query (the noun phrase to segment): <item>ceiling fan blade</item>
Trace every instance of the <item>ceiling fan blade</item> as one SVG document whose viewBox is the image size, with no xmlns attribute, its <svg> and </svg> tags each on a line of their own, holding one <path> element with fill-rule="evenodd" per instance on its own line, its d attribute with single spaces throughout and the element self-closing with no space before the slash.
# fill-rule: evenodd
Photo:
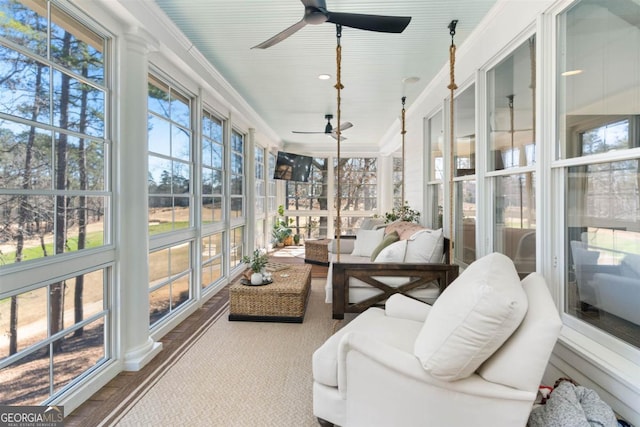
<svg viewBox="0 0 640 427">
<path fill-rule="evenodd" d="M 307 24 L 303 19 L 295 24 L 286 29 L 267 40 L 251 48 L 265 49 L 268 48 L 284 40 L 303 28 Z"/>
<path fill-rule="evenodd" d="M 331 137 L 337 140 L 338 138 L 336 134 L 332 132 Z M 343 140 L 349 139 L 341 135 L 340 137 L 340 141 L 345 141 Z"/>
<path fill-rule="evenodd" d="M 402 17 L 378 15 L 358 14 L 350 13 L 328 12 L 328 17 L 327 21 L 336 24 L 359 29 L 372 31 L 392 33 L 402 33 L 411 20 L 411 17 Z"/>
<path fill-rule="evenodd" d="M 353 125 L 351 122 L 345 122 L 341 124 L 339 129 L 340 129 L 341 132 L 346 130 L 354 126 Z"/>
<path fill-rule="evenodd" d="M 323 134 L 326 132 L 317 132 L 299 131 L 292 131 L 292 133 L 299 134 Z"/>
</svg>

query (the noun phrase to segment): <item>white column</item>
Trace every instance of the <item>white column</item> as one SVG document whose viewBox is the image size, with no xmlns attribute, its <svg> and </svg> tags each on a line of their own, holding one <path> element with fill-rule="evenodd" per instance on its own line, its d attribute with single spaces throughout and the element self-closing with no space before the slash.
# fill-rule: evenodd
<svg viewBox="0 0 640 427">
<path fill-rule="evenodd" d="M 139 31 L 126 34 L 122 44 L 120 79 L 117 103 L 120 107 L 119 120 L 120 126 L 116 143 L 117 148 L 116 199 L 118 203 L 118 236 L 117 241 L 119 256 L 118 294 L 119 320 L 118 330 L 121 338 L 121 355 L 124 360 L 124 369 L 134 371 L 141 369 L 162 349 L 162 344 L 151 339 L 149 332 L 149 285 L 148 201 L 147 173 L 148 169 L 147 146 L 147 109 L 148 55 L 154 44 L 151 38 Z"/>
</svg>

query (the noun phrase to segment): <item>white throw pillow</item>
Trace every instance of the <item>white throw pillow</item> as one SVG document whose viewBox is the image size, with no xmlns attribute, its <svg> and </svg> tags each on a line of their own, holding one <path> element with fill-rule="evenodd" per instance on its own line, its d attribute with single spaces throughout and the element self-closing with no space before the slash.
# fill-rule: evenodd
<svg viewBox="0 0 640 427">
<path fill-rule="evenodd" d="M 401 240 L 396 242 L 395 242 L 386 247 L 379 253 L 374 262 L 377 263 L 395 263 L 402 262 L 405 257 L 405 252 L 407 245 L 407 240 Z"/>
<path fill-rule="evenodd" d="M 524 318 L 528 305 L 526 295 L 522 287 L 515 267 L 511 259 L 502 254 L 494 253 L 476 260 L 445 290 L 435 302 L 415 343 L 414 354 L 418 357 L 426 371 L 436 378 L 447 381 L 452 381 L 468 377 L 509 338 Z"/>
<path fill-rule="evenodd" d="M 358 256 L 362 256 L 371 257 L 372 252 L 381 242 L 384 236 L 384 229 L 374 230 L 363 230 L 361 229 L 357 232 L 353 251 L 350 255 Z"/>
<path fill-rule="evenodd" d="M 442 263 L 444 244 L 444 237 L 442 228 L 435 230 L 420 230 L 408 239 L 406 252 L 404 262 L 411 263 Z"/>
</svg>

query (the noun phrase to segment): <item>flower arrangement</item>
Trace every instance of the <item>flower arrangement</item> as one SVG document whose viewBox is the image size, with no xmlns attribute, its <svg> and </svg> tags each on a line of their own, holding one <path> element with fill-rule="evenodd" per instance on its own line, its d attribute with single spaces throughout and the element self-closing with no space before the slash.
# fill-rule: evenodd
<svg viewBox="0 0 640 427">
<path fill-rule="evenodd" d="M 420 219 L 420 212 L 417 211 L 410 208 L 406 200 L 403 205 L 399 207 L 394 207 L 391 212 L 386 212 L 383 216 L 385 223 L 390 223 L 396 221 L 404 221 L 409 222 L 418 223 Z"/>
<path fill-rule="evenodd" d="M 242 257 L 242 262 L 248 265 L 254 273 L 258 273 L 262 272 L 268 261 L 268 257 L 265 250 L 261 249 L 255 249 L 251 257 L 246 255 Z"/>
</svg>

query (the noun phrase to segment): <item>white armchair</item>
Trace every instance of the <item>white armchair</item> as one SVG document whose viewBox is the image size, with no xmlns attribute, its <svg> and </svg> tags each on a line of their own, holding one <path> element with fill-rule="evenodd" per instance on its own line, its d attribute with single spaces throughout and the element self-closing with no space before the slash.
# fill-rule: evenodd
<svg viewBox="0 0 640 427">
<path fill-rule="evenodd" d="M 543 277 L 535 272 L 520 282 L 511 261 L 506 257 L 493 254 L 474 262 L 440 297 L 432 307 L 399 294 L 390 297 L 385 308 L 369 308 L 327 340 L 313 355 L 313 394 L 314 414 L 322 425 L 357 426 L 471 426 L 512 427 L 526 424 L 541 379 L 561 327 L 561 322 Z M 486 324 L 487 313 L 481 310 L 495 310 L 496 300 L 499 307 L 506 307 L 501 321 L 495 316 Z M 510 281 L 512 290 L 523 294 L 504 298 L 504 292 L 495 290 Z M 510 262 L 509 280 L 497 271 Z M 464 339 L 451 342 L 450 338 L 461 332 Z M 478 270 L 488 269 L 489 275 L 478 274 Z M 469 329 L 465 319 L 470 319 L 474 327 Z"/>
</svg>

